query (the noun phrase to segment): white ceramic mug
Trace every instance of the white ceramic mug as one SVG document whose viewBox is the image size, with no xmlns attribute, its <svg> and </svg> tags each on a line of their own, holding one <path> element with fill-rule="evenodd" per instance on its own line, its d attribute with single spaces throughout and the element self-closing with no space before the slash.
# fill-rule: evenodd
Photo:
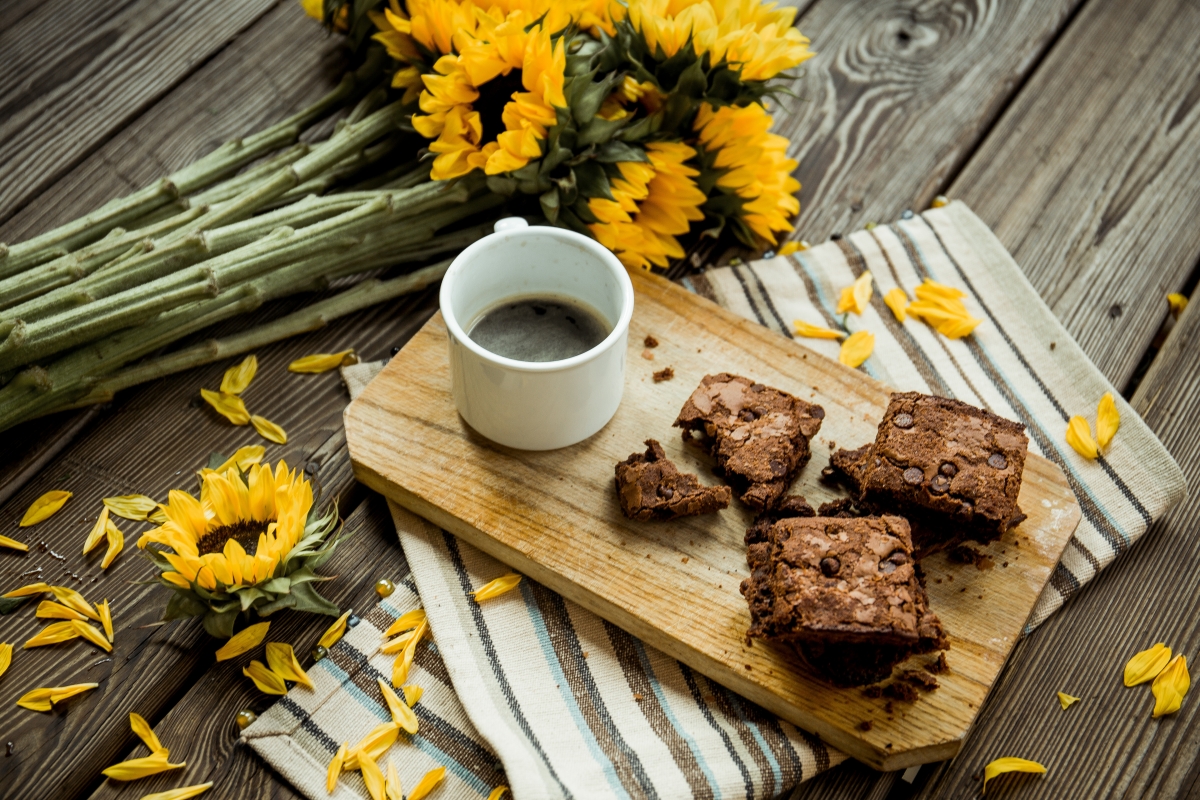
<svg viewBox="0 0 1200 800">
<path fill-rule="evenodd" d="M 452 263 L 442 281 L 439 303 L 448 332 L 453 397 L 459 413 L 475 431 L 502 445 L 523 450 L 550 450 L 574 444 L 598 432 L 616 413 L 623 391 L 628 328 L 634 304 L 633 287 L 623 265 L 606 247 L 576 232 L 545 226 L 530 227 L 522 218 L 505 218 L 496 223 L 495 232 L 468 246 Z M 563 295 L 580 300 L 602 314 L 613 330 L 594 348 L 568 359 L 548 362 L 522 362 L 492 353 L 472 341 L 466 332 L 481 314 L 509 297 L 535 294 Z"/>
</svg>

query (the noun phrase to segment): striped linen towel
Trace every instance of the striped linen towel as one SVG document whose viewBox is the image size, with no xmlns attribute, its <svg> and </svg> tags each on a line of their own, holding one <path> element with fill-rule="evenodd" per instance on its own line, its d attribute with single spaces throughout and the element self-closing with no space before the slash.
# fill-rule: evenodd
<svg viewBox="0 0 1200 800">
<path fill-rule="evenodd" d="M 396 760 L 405 787 L 437 763 L 449 769 L 442 797 L 482 797 L 499 782 L 508 782 L 516 798 L 769 797 L 784 793 L 846 757 L 540 585 L 524 579 L 519 590 L 479 607 L 465 593 L 510 570 L 492 558 L 393 505 L 392 512 L 412 577 L 314 667 L 315 694 L 296 689 L 243 733 L 252 746 L 309 798 L 325 798 L 324 769 L 340 741 L 352 743 L 388 716 L 373 675 L 390 675 L 392 656 L 372 655 L 380 631 L 400 612 L 423 602 L 436 642 L 420 653 L 410 681 L 425 685 L 420 732 L 384 757 Z M 876 334 L 875 352 L 861 368 L 896 388 L 951 396 L 1027 423 L 1031 448 L 1061 465 L 1083 507 L 1083 521 L 1029 622 L 1032 629 L 1144 533 L 1149 524 L 1184 496 L 1183 476 L 1165 449 L 1084 355 L 988 229 L 960 202 L 894 224 L 856 233 L 795 255 L 709 271 L 686 281 L 690 289 L 790 337 L 795 319 L 851 332 L 864 328 Z M 963 289 L 969 311 L 984 320 L 971 337 L 949 341 L 914 319 L 899 324 L 879 298 L 895 286 L 911 291 L 926 277 Z M 1105 390 L 1115 395 L 1123 424 L 1106 455 L 1093 463 L 1080 458 L 1063 441 L 1068 417 L 1091 414 Z M 863 316 L 834 314 L 838 296 L 866 268 L 877 284 L 875 300 Z M 343 371 L 353 395 L 378 371 L 379 364 L 363 364 Z M 358 773 L 346 773 L 335 797 L 367 797 Z M 836 358 L 838 343 L 806 338 L 805 346 Z"/>
</svg>

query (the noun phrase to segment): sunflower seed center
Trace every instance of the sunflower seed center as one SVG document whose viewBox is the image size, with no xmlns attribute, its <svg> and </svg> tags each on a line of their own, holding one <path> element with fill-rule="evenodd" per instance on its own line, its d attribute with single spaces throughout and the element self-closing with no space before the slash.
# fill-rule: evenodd
<svg viewBox="0 0 1200 800">
<path fill-rule="evenodd" d="M 221 526 L 208 531 L 197 542 L 198 555 L 202 556 L 211 553 L 223 553 L 226 542 L 232 539 L 237 540 L 247 554 L 252 556 L 256 554 L 257 545 L 260 533 L 264 532 L 271 521 L 263 521 L 243 520 L 230 525 Z"/>
</svg>

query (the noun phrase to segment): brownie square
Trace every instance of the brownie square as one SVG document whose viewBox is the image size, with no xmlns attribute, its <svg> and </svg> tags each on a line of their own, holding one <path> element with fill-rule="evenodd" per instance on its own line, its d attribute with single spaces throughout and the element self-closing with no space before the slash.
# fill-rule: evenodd
<svg viewBox="0 0 1200 800">
<path fill-rule="evenodd" d="M 700 484 L 696 475 L 679 472 L 675 465 L 667 458 L 659 442 L 651 439 L 645 441 L 647 448 L 645 453 L 634 453 L 616 466 L 616 486 L 621 509 L 627 518 L 645 521 L 673 519 L 679 517 L 711 513 L 728 507 L 733 494 L 728 486 L 705 487 Z"/>
<path fill-rule="evenodd" d="M 685 404 L 674 424 L 683 430 L 683 440 L 697 444 L 714 456 L 727 481 L 743 502 L 757 510 L 770 508 L 778 503 L 799 471 L 810 458 L 809 440 L 820 428 L 825 411 L 819 406 L 807 403 L 787 393 L 740 376 L 722 373 L 705 376 Z"/>
<path fill-rule="evenodd" d="M 985 542 L 998 537 L 1025 517 L 1017 506 L 1028 442 L 1023 425 L 959 401 L 909 392 L 893 394 L 873 444 L 857 451 L 838 451 L 832 458 L 833 467 L 858 487 L 860 502 L 907 516 L 922 529 L 922 539 L 931 538 L 946 542 L 966 537 Z"/>
</svg>

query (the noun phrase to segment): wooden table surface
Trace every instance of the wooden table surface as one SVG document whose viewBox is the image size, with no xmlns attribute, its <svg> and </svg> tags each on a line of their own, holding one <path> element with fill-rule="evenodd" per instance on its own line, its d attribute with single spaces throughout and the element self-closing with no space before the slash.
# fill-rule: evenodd
<svg viewBox="0 0 1200 800">
<path fill-rule="evenodd" d="M 1195 293 L 1200 251 L 1200 11 L 1192 0 L 793 0 L 816 51 L 780 116 L 779 131 L 791 138 L 803 188 L 796 236 L 813 242 L 926 206 L 939 193 L 965 201 L 993 228 L 1063 323 L 1164 442 L 1186 474 L 1191 496 L 1015 651 L 959 757 L 906 775 L 877 773 L 850 761 L 800 786 L 796 798 L 975 797 L 983 765 L 997 756 L 1028 756 L 1049 766 L 1044 777 L 1007 779 L 992 792 L 1007 798 L 1200 797 L 1200 700 L 1190 696 L 1176 715 L 1153 721 L 1148 692 L 1125 691 L 1119 674 L 1130 653 L 1163 640 L 1194 661 L 1200 650 L 1200 542 L 1194 521 L 1200 511 L 1200 302 L 1191 305 L 1163 340 L 1167 292 Z M 127 712 L 142 713 L 174 751 L 187 754 L 189 781 L 216 780 L 222 797 L 297 797 L 284 780 L 237 743 L 234 713 L 268 704 L 239 674 L 212 668 L 214 644 L 195 623 L 146 628 L 162 613 L 159 589 L 132 584 L 150 569 L 130 548 L 106 574 L 76 554 L 101 496 L 191 487 L 190 475 L 210 454 L 259 440 L 197 406 L 199 387 L 216 387 L 225 364 L 218 363 L 125 392 L 109 407 L 50 418 L 6 433 L 0 446 L 0 531 L 10 534 L 29 502 L 50 488 L 74 491 L 72 506 L 24 537 L 63 554 L 0 555 L 0 587 L 27 581 L 20 574 L 41 565 L 48 580 L 77 571 L 90 598 L 110 597 L 120 637 L 113 661 L 78 645 L 54 659 L 17 659 L 0 684 L 0 747 L 12 741 L 12 753 L 0 758 L 0 798 L 138 797 L 172 784 L 152 779 L 124 787 L 103 781 L 99 771 L 134 750 Z M 0 15 L 0 241 L 17 242 L 136 188 L 315 99 L 339 78 L 344 62 L 337 42 L 304 17 L 294 0 L 225 0 L 190 4 L 164 0 L 5 0 Z M 432 288 L 258 352 L 261 373 L 245 395 L 252 408 L 288 429 L 289 445 L 269 448 L 269 458 L 305 466 L 338 501 L 357 536 L 331 563 L 335 602 L 367 608 L 375 580 L 406 569 L 383 505 L 351 477 L 340 423 L 347 397 L 336 375 L 297 377 L 283 367 L 298 355 L 353 346 L 366 358 L 385 358 L 425 321 L 437 305 Z M 82 680 L 102 683 L 90 697 L 48 717 L 15 707 L 16 689 Z M 280 633 L 306 651 L 326 621 L 282 616 Z M 22 642 L 40 627 L 27 612 L 0 618 L 0 641 Z M 1085 698 L 1065 714 L 1053 699 L 1059 689 Z M 296 308 L 295 299 L 259 311 L 259 320 Z"/>
</svg>

